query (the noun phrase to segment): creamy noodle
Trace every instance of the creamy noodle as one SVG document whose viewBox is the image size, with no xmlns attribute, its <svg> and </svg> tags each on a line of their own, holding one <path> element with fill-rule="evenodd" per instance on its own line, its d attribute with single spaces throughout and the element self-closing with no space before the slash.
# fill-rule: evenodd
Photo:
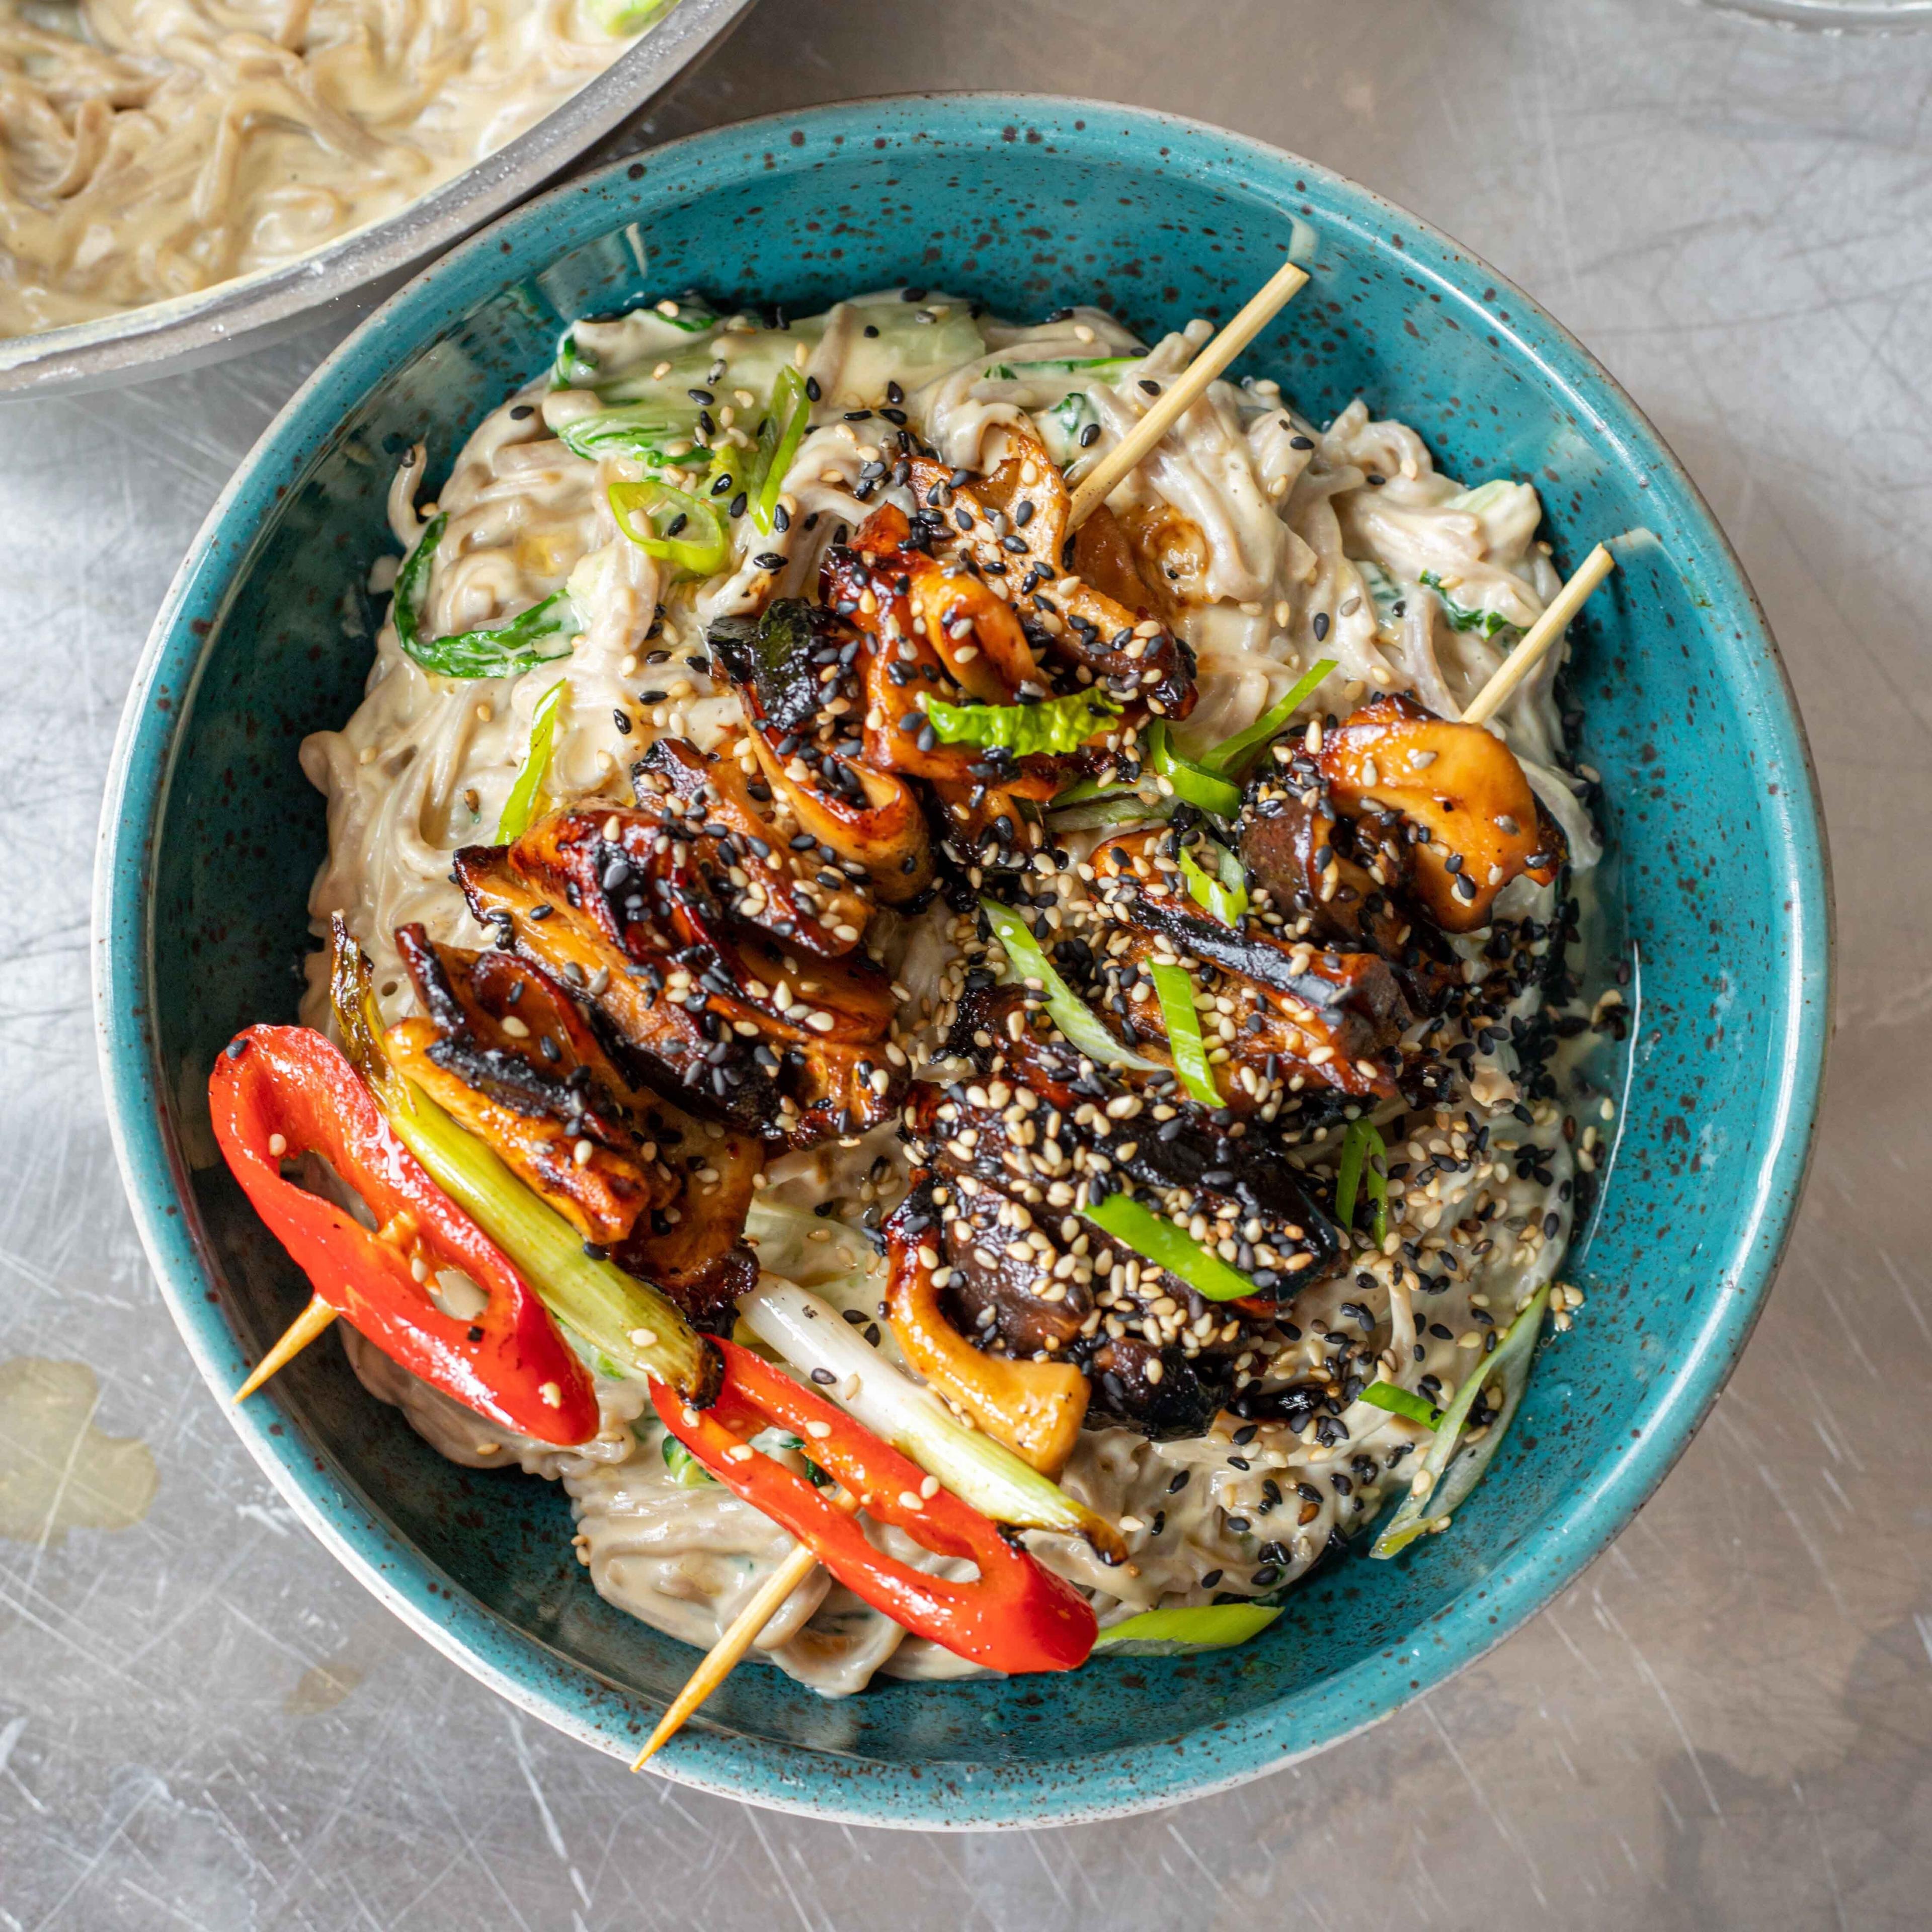
<svg viewBox="0 0 1932 1932">
<path fill-rule="evenodd" d="M 628 767 L 656 735 L 730 748 L 743 723 L 736 696 L 709 670 L 706 623 L 812 586 L 821 550 L 882 502 L 906 500 L 887 479 L 878 407 L 890 382 L 911 428 L 954 465 L 986 466 L 1022 425 L 1064 463 L 1122 434 L 1144 404 L 1138 385 L 1184 368 L 1207 331 L 1202 323 L 1144 350 L 1109 316 L 1085 308 L 1031 328 L 1002 325 L 944 296 L 886 292 L 777 331 L 736 317 L 688 348 L 656 311 L 577 328 L 570 352 L 604 372 L 707 351 L 719 446 L 747 446 L 776 369 L 793 365 L 816 380 L 817 420 L 784 478 L 790 529 L 774 536 L 733 522 L 730 561 L 712 578 L 674 581 L 614 524 L 607 488 L 640 473 L 632 458 L 574 456 L 555 433 L 598 405 L 587 390 L 538 382 L 490 416 L 460 453 L 433 508 L 446 518 L 422 611 L 428 636 L 495 623 L 566 589 L 583 626 L 565 657 L 507 679 L 456 682 L 425 672 L 383 624 L 364 702 L 343 728 L 307 740 L 303 766 L 329 802 L 329 854 L 310 901 L 317 932 L 340 910 L 374 960 L 386 1019 L 412 1010 L 390 934 L 410 920 L 447 943 L 488 944 L 450 878 L 454 850 L 491 840 L 545 693 L 568 680 L 548 791 L 628 800 Z M 1209 746 L 1248 724 L 1318 658 L 1336 664 L 1310 708 L 1341 716 L 1381 691 L 1408 690 L 1453 720 L 1558 588 L 1532 485 L 1501 480 L 1468 488 L 1440 474 L 1414 432 L 1353 403 L 1318 430 L 1266 382 L 1215 384 L 1112 503 L 1161 561 L 1172 627 L 1198 654 L 1200 698 L 1182 742 Z M 1521 1084 L 1515 1023 L 1532 1027 L 1541 995 L 1532 987 L 1466 1063 L 1467 1092 L 1450 1113 L 1382 1106 L 1393 1239 L 1294 1298 L 1292 1316 L 1236 1374 L 1235 1388 L 1322 1376 L 1336 1335 L 1381 1348 L 1369 1370 L 1444 1404 L 1483 1360 L 1483 1342 L 1555 1276 L 1570 1234 L 1574 1182 L 1598 1136 Z M 1158 1442 L 1118 1426 L 1086 1430 L 1061 1482 L 1124 1527 L 1132 1562 L 1112 1570 L 1070 1540 L 1031 1534 L 1041 1559 L 1090 1591 L 1103 1625 L 1148 1608 L 1274 1595 L 1405 1488 L 1428 1432 L 1352 1396 L 1328 1430 L 1222 1415 L 1197 1438 Z M 681 1487 L 634 1388 L 603 1384 L 604 1433 L 584 1450 L 560 1452 L 501 1436 L 346 1337 L 362 1378 L 446 1454 L 478 1467 L 510 1462 L 565 1484 L 594 1586 L 614 1602 L 691 1643 L 709 1643 L 789 1550 L 789 1539 L 714 1484 Z M 884 1293 L 883 1266 L 851 1222 L 904 1192 L 906 1156 L 891 1127 L 772 1161 L 748 1226 L 764 1267 L 871 1321 Z M 828 1695 L 856 1690 L 874 1672 L 957 1676 L 958 1660 L 901 1634 L 821 1578 L 802 1588 L 764 1640 L 761 1654 Z M 928 1078 L 959 997 L 971 925 L 940 906 L 910 919 L 881 912 L 872 937 L 900 982 L 898 1039 Z M 1560 652 L 1545 659 L 1498 723 L 1588 874 L 1599 850 L 1563 753 L 1553 687 Z M 390 513 L 406 549 L 424 530 L 421 452 L 398 474 Z M 1555 890 L 1517 879 L 1498 910 L 1556 924 Z M 1340 1130 L 1286 1156 L 1315 1176 L 1334 1174 Z M 1468 979 L 1483 977 L 1480 936 L 1454 942 Z M 304 1012 L 327 1023 L 319 957 Z M 876 1526 L 872 1533 L 913 1561 L 934 1561 Z"/>
<path fill-rule="evenodd" d="M 22 335 L 190 292 L 289 260 L 398 210 L 512 140 L 604 68 L 662 6 L 613 0 L 0 0 L 0 337 Z"/>
</svg>

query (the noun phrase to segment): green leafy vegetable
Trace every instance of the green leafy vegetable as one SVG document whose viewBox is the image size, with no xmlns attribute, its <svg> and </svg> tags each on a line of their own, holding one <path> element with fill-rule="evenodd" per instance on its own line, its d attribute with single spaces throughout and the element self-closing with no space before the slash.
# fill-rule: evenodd
<svg viewBox="0 0 1932 1932">
<path fill-rule="evenodd" d="M 558 432 L 560 438 L 574 454 L 590 461 L 608 454 L 627 457 L 656 471 L 688 458 L 698 428 L 695 406 L 682 412 L 656 400 L 624 404 L 578 416 L 563 423 Z"/>
<path fill-rule="evenodd" d="M 1166 722 L 1156 720 L 1149 724 L 1144 735 L 1152 769 L 1172 784 L 1175 795 L 1184 802 L 1223 819 L 1232 819 L 1238 814 L 1242 801 L 1240 786 L 1179 754 L 1174 748 Z"/>
<path fill-rule="evenodd" d="M 1373 1544 L 1370 1554 L 1377 1559 L 1392 1557 L 1421 1534 L 1447 1528 L 1452 1511 L 1465 1499 L 1487 1468 L 1519 1406 L 1550 1292 L 1547 1284 L 1539 1289 L 1503 1334 L 1493 1353 L 1478 1363 L 1444 1412 L 1418 1474 L 1426 1479 L 1418 1492 L 1414 1486 Z M 1459 1456 L 1468 1418 L 1481 1390 L 1499 1379 L 1502 1386 L 1502 1407 L 1480 1442 Z"/>
<path fill-rule="evenodd" d="M 1058 805 L 1051 808 L 1051 820 L 1055 830 L 1062 832 L 1159 822 L 1170 816 L 1173 800 L 1143 795 L 1135 788 L 1113 788 L 1060 808 Z"/>
<path fill-rule="evenodd" d="M 1159 1064 L 1125 1048 L 1068 986 L 1017 912 L 996 901 L 982 897 L 980 902 L 1017 976 L 1038 981 L 1046 994 L 1046 1010 L 1069 1042 L 1094 1062 L 1154 1071 Z"/>
<path fill-rule="evenodd" d="M 1256 1284 L 1173 1224 L 1127 1195 L 1115 1192 L 1089 1206 L 1085 1216 L 1106 1233 L 1210 1300 L 1222 1302 L 1260 1294 Z"/>
<path fill-rule="evenodd" d="M 1224 778 L 1239 778 L 1256 756 L 1286 728 L 1296 712 L 1336 668 L 1336 661 L 1322 659 L 1310 668 L 1283 698 L 1262 715 L 1252 724 L 1202 754 L 1197 761 L 1208 772 Z"/>
<path fill-rule="evenodd" d="M 1178 964 L 1154 964 L 1150 970 L 1166 1026 L 1171 1054 L 1184 1087 L 1196 1100 L 1213 1108 L 1222 1106 L 1222 1100 L 1216 1083 L 1193 1000 L 1192 980 Z"/>
<path fill-rule="evenodd" d="M 662 1455 L 674 1483 L 682 1488 L 693 1489 L 713 1484 L 716 1480 L 676 1436 L 667 1432 L 662 1443 Z"/>
<path fill-rule="evenodd" d="M 944 742 L 1005 749 L 1018 755 L 1072 753 L 1119 716 L 1119 708 L 1102 697 L 1083 692 L 1035 703 L 1004 706 L 973 704 L 956 706 L 934 698 L 928 699 L 925 710 L 936 737 Z"/>
<path fill-rule="evenodd" d="M 1082 358 L 1054 358 L 994 364 L 985 371 L 988 380 L 1028 380 L 1040 376 L 1078 374 L 1114 376 L 1138 366 L 1145 358 L 1137 356 Z"/>
<path fill-rule="evenodd" d="M 1132 1616 L 1100 1631 L 1094 1651 L 1117 1655 L 1172 1655 L 1233 1646 L 1247 1642 L 1270 1626 L 1281 1614 L 1279 1608 L 1256 1603 L 1232 1603 L 1154 1610 Z"/>
<path fill-rule="evenodd" d="M 583 625 L 567 589 L 561 589 L 502 625 L 433 639 L 422 637 L 420 610 L 438 545 L 447 524 L 446 512 L 431 518 L 397 574 L 391 611 L 401 649 L 424 669 L 444 676 L 464 680 L 510 676 L 569 654 L 569 642 L 582 632 Z M 561 646 L 554 650 L 541 647 L 554 642 Z"/>
<path fill-rule="evenodd" d="M 1378 628 L 1394 626 L 1403 614 L 1406 602 L 1402 586 L 1380 564 L 1371 560 L 1351 560 L 1375 608 Z"/>
<path fill-rule="evenodd" d="M 1385 1240 L 1388 1235 L 1386 1147 L 1377 1127 L 1365 1118 L 1351 1121 L 1345 1133 L 1338 1164 L 1335 1196 L 1336 1218 L 1345 1227 L 1352 1226 L 1359 1189 L 1366 1177 L 1366 1190 L 1375 1207 L 1375 1237 L 1378 1244 Z"/>
<path fill-rule="evenodd" d="M 1442 1419 L 1442 1412 L 1422 1396 L 1390 1382 L 1378 1380 L 1361 1390 L 1360 1400 L 1384 1411 L 1435 1429 Z"/>
<path fill-rule="evenodd" d="M 1183 848 L 1180 854 L 1180 866 L 1192 898 L 1212 916 L 1231 927 L 1238 928 L 1248 912 L 1250 902 L 1244 874 L 1238 856 L 1213 841 L 1202 841 L 1216 862 L 1216 874 L 1209 874 L 1193 857 L 1191 848 Z"/>
<path fill-rule="evenodd" d="M 692 576 L 706 578 L 722 570 L 730 559 L 731 544 L 724 520 L 709 501 L 648 478 L 640 482 L 612 483 L 608 493 L 614 515 L 622 532 L 648 554 L 662 559 Z"/>
<path fill-rule="evenodd" d="M 1498 612 L 1465 605 L 1455 600 L 1443 586 L 1440 577 L 1432 571 L 1422 572 L 1420 580 L 1435 592 L 1450 628 L 1460 632 L 1475 632 L 1486 639 L 1492 638 L 1498 632 L 1511 627 L 1510 620 Z"/>
<path fill-rule="evenodd" d="M 760 532 L 771 533 L 784 482 L 808 428 L 811 408 L 802 375 L 795 367 L 786 366 L 778 375 L 769 412 L 760 427 L 757 452 L 747 484 L 750 511 Z"/>
<path fill-rule="evenodd" d="M 520 838 L 528 828 L 552 758 L 556 722 L 561 706 L 568 697 L 568 679 L 560 679 L 542 698 L 532 713 L 529 743 L 525 760 L 508 795 L 496 830 L 495 843 L 506 845 Z"/>
</svg>

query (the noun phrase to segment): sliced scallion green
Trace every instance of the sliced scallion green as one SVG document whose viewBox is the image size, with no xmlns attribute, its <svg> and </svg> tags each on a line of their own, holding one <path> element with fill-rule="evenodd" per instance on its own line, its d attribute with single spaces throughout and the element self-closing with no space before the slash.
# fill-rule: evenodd
<svg viewBox="0 0 1932 1932">
<path fill-rule="evenodd" d="M 1286 728 L 1298 710 L 1337 667 L 1336 661 L 1324 659 L 1312 665 L 1284 697 L 1244 730 L 1202 754 L 1196 761 L 1208 772 L 1225 778 L 1239 778 L 1254 758 Z"/>
<path fill-rule="evenodd" d="M 1378 1380 L 1363 1389 L 1358 1399 L 1388 1412 L 1410 1420 L 1434 1430 L 1442 1419 L 1442 1412 L 1422 1396 L 1390 1382 Z"/>
<path fill-rule="evenodd" d="M 784 480 L 808 428 L 811 406 L 802 373 L 794 366 L 786 366 L 776 377 L 770 410 L 760 430 L 752 477 L 748 485 L 750 512 L 758 529 L 766 534 L 773 531 L 778 499 L 784 490 Z"/>
<path fill-rule="evenodd" d="M 1338 1165 L 1335 1197 L 1337 1220 L 1345 1227 L 1352 1226 L 1358 1192 L 1366 1179 L 1366 1191 L 1375 1207 L 1375 1238 L 1379 1244 L 1388 1235 L 1386 1147 L 1378 1128 L 1365 1118 L 1350 1122 L 1344 1136 Z"/>
<path fill-rule="evenodd" d="M 995 900 L 982 897 L 980 902 L 1018 978 L 1037 980 L 1046 994 L 1046 1010 L 1070 1044 L 1094 1062 L 1154 1071 L 1159 1064 L 1124 1047 L 1064 982 L 1018 913 Z"/>
<path fill-rule="evenodd" d="M 1172 1223 L 1127 1195 L 1115 1192 L 1088 1207 L 1085 1216 L 1117 1240 L 1210 1300 L 1224 1302 L 1260 1294 L 1256 1284 Z"/>
<path fill-rule="evenodd" d="M 1141 1613 L 1101 1630 L 1094 1651 L 1118 1655 L 1168 1655 L 1234 1646 L 1247 1642 L 1270 1626 L 1282 1613 L 1278 1607 L 1253 1603 L 1231 1603 L 1160 1610 Z"/>
<path fill-rule="evenodd" d="M 1180 854 L 1180 868 L 1191 896 L 1210 915 L 1230 927 L 1238 928 L 1246 915 L 1250 904 L 1245 878 L 1238 856 L 1213 841 L 1206 841 L 1210 856 L 1215 859 L 1216 873 L 1210 874 L 1196 860 L 1190 849 L 1183 847 Z"/>
<path fill-rule="evenodd" d="M 1548 1284 L 1540 1288 L 1504 1332 L 1492 1354 L 1478 1361 L 1443 1414 L 1417 1474 L 1427 1480 L 1415 1484 L 1377 1538 L 1370 1553 L 1379 1559 L 1394 1556 L 1420 1534 L 1446 1528 L 1451 1513 L 1472 1490 L 1495 1454 L 1519 1405 L 1550 1292 Z M 1481 1390 L 1498 1379 L 1503 1385 L 1502 1408 L 1480 1442 L 1458 1459 L 1468 1418 Z"/>
<path fill-rule="evenodd" d="M 620 482 L 611 484 L 608 494 L 614 518 L 623 534 L 648 554 L 666 560 L 689 574 L 702 579 L 718 574 L 729 560 L 732 544 L 724 519 L 709 501 L 651 478 L 638 482 Z"/>
<path fill-rule="evenodd" d="M 1192 980 L 1178 964 L 1154 964 L 1150 970 L 1167 1033 L 1169 1049 L 1182 1084 L 1192 1097 L 1212 1108 L 1222 1106 L 1193 1000 Z"/>
<path fill-rule="evenodd" d="M 496 830 L 495 843 L 506 845 L 521 837 L 530 825 L 552 759 L 558 715 L 568 696 L 568 680 L 560 679 L 546 692 L 533 712 L 526 758 L 507 798 Z"/>
<path fill-rule="evenodd" d="M 1169 782 L 1177 798 L 1224 820 L 1238 816 L 1242 803 L 1240 787 L 1204 766 L 1180 754 L 1174 748 L 1166 722 L 1156 719 L 1148 725 L 1144 736 L 1152 770 Z"/>
</svg>

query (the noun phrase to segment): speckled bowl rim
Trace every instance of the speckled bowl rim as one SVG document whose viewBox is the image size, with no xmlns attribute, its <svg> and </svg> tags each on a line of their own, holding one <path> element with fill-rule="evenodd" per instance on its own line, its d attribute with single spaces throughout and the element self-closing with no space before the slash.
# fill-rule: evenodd
<svg viewBox="0 0 1932 1932">
<path fill-rule="evenodd" d="M 1737 752 L 1783 783 L 1758 795 L 1771 863 L 1791 909 L 1789 946 L 1769 998 L 1780 1073 L 1775 1133 L 1728 1254 L 1714 1258 L 1702 1326 L 1685 1342 L 1683 1368 L 1633 1414 L 1631 1436 L 1489 1574 L 1409 1636 L 1293 1696 L 1163 1745 L 1012 1766 L 870 1762 L 694 1726 L 656 1761 L 668 1776 L 701 1790 L 840 1822 L 924 1829 L 1027 1826 L 1124 1816 L 1207 1794 L 1286 1766 L 1366 1728 L 1489 1651 L 1567 1586 L 1627 1523 L 1680 1455 L 1732 1370 L 1764 1301 L 1796 1212 L 1815 1132 L 1828 1031 L 1832 904 L 1814 773 L 1784 666 L 1743 570 L 1696 488 L 1642 413 L 1579 343 L 1522 292 L 1421 220 L 1330 171 L 1259 142 L 1186 119 L 1088 100 L 989 92 L 910 95 L 822 106 L 692 135 L 647 153 L 651 198 L 671 200 L 729 179 L 765 144 L 785 167 L 894 133 L 996 144 L 1004 126 L 1052 123 L 1054 141 L 1094 160 L 1152 161 L 1210 184 L 1237 163 L 1244 188 L 1289 204 L 1313 190 L 1364 233 L 1400 236 L 1405 272 L 1467 300 L 1470 286 L 1508 294 L 1510 320 L 1490 311 L 1493 329 L 1621 465 L 1705 536 L 1698 569 L 1714 609 L 1707 633 L 1758 692 Z M 610 226 L 611 208 L 635 194 L 623 162 L 548 193 L 481 232 L 393 296 L 317 368 L 268 427 L 216 503 L 168 594 L 140 663 L 114 751 L 97 864 L 94 922 L 96 1022 L 112 1131 L 135 1217 L 169 1306 L 203 1377 L 224 1397 L 246 1368 L 192 1232 L 185 1170 L 164 1112 L 168 1083 L 148 1027 L 152 961 L 148 886 L 173 749 L 234 571 L 222 534 L 254 529 L 396 351 L 431 339 L 475 303 L 484 257 L 493 285 L 507 285 Z M 415 1630 L 513 1703 L 602 1750 L 627 1756 L 650 1718 L 640 1702 L 634 1729 L 613 1726 L 608 1687 L 471 1600 L 329 1479 L 292 1430 L 274 1435 L 271 1404 L 225 1412 L 290 1506 L 352 1572 Z"/>
</svg>

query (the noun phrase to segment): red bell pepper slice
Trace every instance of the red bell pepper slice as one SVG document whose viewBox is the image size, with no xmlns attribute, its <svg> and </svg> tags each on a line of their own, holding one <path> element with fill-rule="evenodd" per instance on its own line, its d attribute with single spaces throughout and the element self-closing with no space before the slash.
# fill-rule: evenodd
<svg viewBox="0 0 1932 1932">
<path fill-rule="evenodd" d="M 531 1287 L 484 1232 L 441 1190 L 388 1126 L 372 1094 L 344 1056 L 323 1035 L 308 1028 L 256 1026 L 239 1034 L 218 1058 L 208 1086 L 213 1126 L 224 1156 L 258 1214 L 307 1275 L 316 1294 L 393 1360 L 501 1426 L 556 1444 L 574 1444 L 592 1437 L 599 1422 L 592 1379 Z M 298 1187 L 281 1177 L 280 1162 L 312 1150 L 360 1196 L 380 1226 L 402 1231 L 402 1241 L 380 1238 L 334 1202 Z M 472 1324 L 442 1313 L 411 1269 L 412 1243 L 434 1268 L 459 1268 L 488 1294 L 488 1305 Z"/>
<path fill-rule="evenodd" d="M 912 1632 L 992 1670 L 1010 1673 L 1073 1670 L 1088 1658 L 1098 1632 L 1094 1610 L 1073 1586 L 1046 1569 L 986 1517 L 943 1488 L 925 1495 L 926 1473 L 848 1415 L 740 1346 L 720 1340 L 725 1377 L 716 1403 L 704 1412 L 690 1408 L 667 1384 L 652 1383 L 650 1396 L 664 1424 L 720 1481 L 812 1549 L 838 1582 Z M 749 1445 L 744 1438 L 774 1424 L 801 1438 L 810 1460 L 836 1478 L 874 1520 L 892 1523 L 934 1554 L 970 1558 L 980 1571 L 977 1579 L 958 1582 L 927 1574 L 889 1556 L 867 1540 L 860 1525 L 810 1482 Z"/>
</svg>

